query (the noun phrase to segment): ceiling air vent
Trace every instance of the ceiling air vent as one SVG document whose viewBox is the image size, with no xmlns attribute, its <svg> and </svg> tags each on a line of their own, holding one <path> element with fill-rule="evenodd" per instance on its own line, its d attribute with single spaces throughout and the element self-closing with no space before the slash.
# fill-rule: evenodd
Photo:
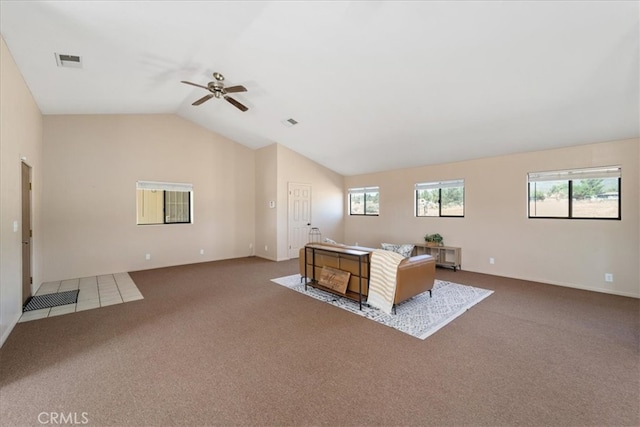
<svg viewBox="0 0 640 427">
<path fill-rule="evenodd" d="M 56 62 L 59 67 L 82 68 L 82 60 L 80 56 L 75 55 L 63 54 L 55 53 Z"/>
<path fill-rule="evenodd" d="M 290 118 L 282 121 L 283 124 L 288 127 L 291 127 L 298 124 L 299 122 L 292 118 Z"/>
</svg>

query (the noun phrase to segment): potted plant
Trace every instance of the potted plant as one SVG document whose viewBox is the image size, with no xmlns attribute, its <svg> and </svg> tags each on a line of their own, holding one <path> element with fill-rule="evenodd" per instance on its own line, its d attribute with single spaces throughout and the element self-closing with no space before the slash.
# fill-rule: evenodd
<svg viewBox="0 0 640 427">
<path fill-rule="evenodd" d="M 429 234 L 425 235 L 424 239 L 427 244 L 427 246 L 442 246 L 443 244 L 443 238 L 440 234 L 436 233 L 434 234 Z"/>
</svg>

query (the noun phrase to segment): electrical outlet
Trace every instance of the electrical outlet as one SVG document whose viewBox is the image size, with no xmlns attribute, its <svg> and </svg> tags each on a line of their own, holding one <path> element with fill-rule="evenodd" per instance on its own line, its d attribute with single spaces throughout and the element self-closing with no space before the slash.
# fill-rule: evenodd
<svg viewBox="0 0 640 427">
<path fill-rule="evenodd" d="M 605 281 L 608 282 L 613 282 L 613 274 L 609 273 L 605 273 Z"/>
<path fill-rule="evenodd" d="M 264 248 L 266 249 L 264 249 L 266 253 L 267 251 L 268 253 L 268 247 L 266 244 Z"/>
<path fill-rule="evenodd" d="M 491 264 L 495 264 L 495 258 L 491 257 L 489 259 L 489 263 Z"/>
<path fill-rule="evenodd" d="M 249 249 L 253 249 L 253 244 L 251 243 L 249 243 Z"/>
<path fill-rule="evenodd" d="M 201 249 L 200 251 L 200 255 L 204 255 L 205 252 L 204 249 Z"/>
<path fill-rule="evenodd" d="M 151 258 L 151 254 L 147 253 L 145 256 L 146 260 L 150 260 Z"/>
</svg>

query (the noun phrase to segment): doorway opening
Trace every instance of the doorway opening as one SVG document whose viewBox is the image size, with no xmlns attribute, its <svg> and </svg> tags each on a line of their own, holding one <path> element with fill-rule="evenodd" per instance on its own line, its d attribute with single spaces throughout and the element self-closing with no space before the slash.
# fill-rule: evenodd
<svg viewBox="0 0 640 427">
<path fill-rule="evenodd" d="M 32 251 L 31 204 L 31 193 L 32 189 L 31 178 L 32 168 L 22 161 L 21 182 L 22 213 L 21 217 L 22 227 L 22 293 L 22 301 L 23 305 L 29 300 L 32 295 L 32 263 L 31 265 Z"/>
</svg>

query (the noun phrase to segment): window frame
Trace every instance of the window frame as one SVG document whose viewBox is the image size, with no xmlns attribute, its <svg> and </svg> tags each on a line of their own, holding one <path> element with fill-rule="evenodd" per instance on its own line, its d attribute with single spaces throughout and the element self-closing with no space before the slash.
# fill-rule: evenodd
<svg viewBox="0 0 640 427">
<path fill-rule="evenodd" d="M 141 223 L 139 215 L 138 197 L 136 197 L 136 225 L 165 225 L 188 224 L 192 224 L 194 220 L 193 215 L 193 185 L 189 183 L 159 182 L 154 181 L 136 181 L 136 194 L 141 190 L 162 191 L 162 222 L 157 222 Z M 188 220 L 184 221 L 167 221 L 167 192 L 181 192 L 188 193 L 188 199 L 187 203 L 188 211 Z"/>
<path fill-rule="evenodd" d="M 527 215 L 528 219 L 549 219 L 572 220 L 621 220 L 622 212 L 622 166 L 604 166 L 587 168 L 558 170 L 539 172 L 529 172 L 527 175 Z M 573 207 L 574 200 L 573 193 L 573 181 L 587 179 L 610 179 L 617 178 L 618 197 L 617 198 L 617 216 L 603 217 L 574 216 Z M 568 207 L 566 216 L 532 216 L 531 208 L 532 196 L 532 182 L 567 181 L 567 199 Z"/>
<path fill-rule="evenodd" d="M 191 197 L 192 191 L 177 191 L 163 190 L 163 224 L 186 224 L 191 223 Z M 188 215 L 188 220 L 182 221 L 167 221 L 167 208 L 169 203 L 172 203 L 167 200 L 167 193 L 187 193 L 187 199 L 186 204 L 188 208 L 187 217 Z M 179 203 L 184 204 L 184 202 L 182 201 Z"/>
<path fill-rule="evenodd" d="M 466 209 L 465 208 L 466 190 L 464 177 L 461 179 L 435 181 L 416 183 L 414 186 L 414 216 L 417 218 L 464 218 Z M 443 189 L 452 188 L 457 188 L 462 187 L 462 214 L 458 215 L 442 214 L 442 197 Z M 419 199 L 418 197 L 419 191 L 428 190 L 434 190 L 438 189 L 438 215 L 420 215 L 418 211 L 419 209 Z"/>
<path fill-rule="evenodd" d="M 349 188 L 347 192 L 348 198 L 348 212 L 349 216 L 380 216 L 380 204 L 378 201 L 378 212 L 374 214 L 372 213 L 367 213 L 367 193 L 377 193 L 378 197 L 378 200 L 380 200 L 380 190 L 378 186 L 373 186 L 369 187 L 365 187 Z M 363 195 L 363 213 L 353 213 L 352 208 L 352 196 L 358 194 Z"/>
</svg>

